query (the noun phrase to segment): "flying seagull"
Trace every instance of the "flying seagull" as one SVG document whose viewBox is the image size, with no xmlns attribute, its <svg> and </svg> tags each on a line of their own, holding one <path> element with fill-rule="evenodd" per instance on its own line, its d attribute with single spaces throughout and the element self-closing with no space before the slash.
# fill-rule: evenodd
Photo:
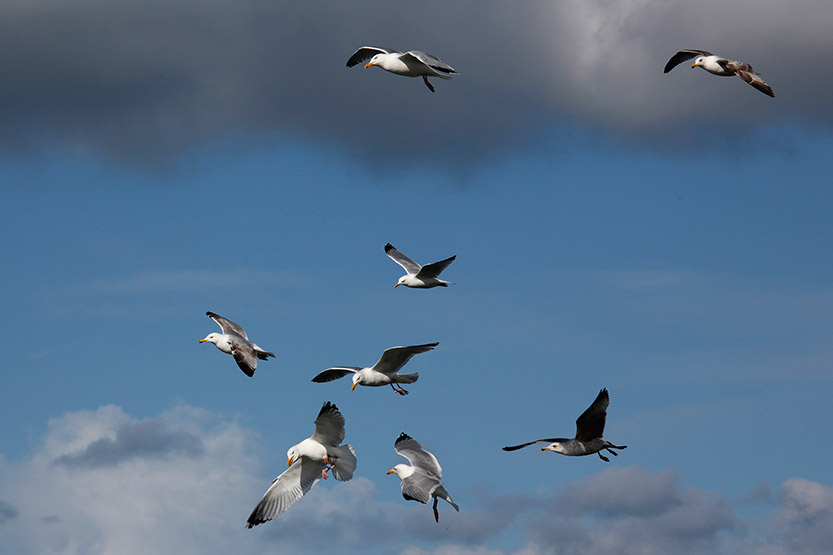
<svg viewBox="0 0 833 555">
<path fill-rule="evenodd" d="M 449 503 L 459 512 L 459 507 L 452 499 L 443 486 L 442 477 L 442 469 L 434 455 L 425 449 L 415 440 L 403 432 L 396 441 L 394 447 L 398 454 L 408 459 L 412 466 L 401 464 L 395 465 L 393 469 L 386 471 L 388 475 L 395 473 L 401 480 L 401 488 L 403 497 L 407 500 L 412 500 L 427 504 L 432 497 L 434 498 L 433 507 L 434 516 L 437 523 L 440 521 L 437 506 L 439 499 L 443 499 Z"/>
<path fill-rule="evenodd" d="M 749 64 L 743 62 L 725 59 L 702 50 L 686 49 L 678 52 L 669 60 L 664 69 L 666 74 L 679 64 L 692 58 L 696 58 L 691 68 L 700 67 L 713 74 L 720 76 L 738 76 L 758 90 L 771 97 L 775 96 L 771 87 L 761 79 Z"/>
<path fill-rule="evenodd" d="M 257 367 L 257 360 L 267 360 L 270 356 L 274 358 L 274 353 L 263 350 L 256 344 L 250 341 L 242 327 L 223 317 L 209 311 L 205 313 L 220 326 L 223 333 L 211 333 L 198 343 L 208 342 L 213 343 L 219 350 L 232 355 L 240 368 L 247 376 L 252 377 Z"/>
<path fill-rule="evenodd" d="M 459 75 L 456 70 L 432 55 L 421 51 L 413 50 L 404 53 L 390 49 L 371 46 L 363 46 L 350 56 L 346 64 L 348 68 L 356 65 L 370 58 L 370 60 L 364 67 L 378 66 L 385 70 L 395 74 L 410 77 L 422 76 L 425 84 L 432 93 L 436 91 L 428 80 L 427 77 L 438 77 L 446 80 L 451 79 L 450 75 Z"/>
<path fill-rule="evenodd" d="M 287 453 L 289 468 L 274 480 L 248 518 L 245 528 L 251 528 L 268 521 L 283 513 L 304 495 L 322 478 L 327 479 L 327 471 L 331 469 L 333 478 L 340 481 L 349 481 L 353 476 L 357 463 L 355 452 L 351 444 L 340 445 L 345 435 L 345 419 L 336 406 L 325 401 L 315 421 L 315 430 L 312 436 L 289 449 Z"/>
<path fill-rule="evenodd" d="M 617 446 L 603 439 L 603 434 L 606 418 L 606 410 L 609 404 L 609 397 L 607 389 L 602 389 L 592 404 L 581 415 L 576 421 L 576 437 L 572 439 L 560 438 L 554 438 L 542 439 L 514 446 L 503 447 L 503 451 L 514 451 L 536 443 L 548 443 L 541 449 L 559 453 L 569 456 L 581 456 L 597 453 L 602 460 L 609 462 L 608 458 L 603 455 L 601 451 L 606 450 L 615 456 L 619 455 L 611 449 L 624 449 L 628 446 Z"/>
<path fill-rule="evenodd" d="M 432 288 L 438 286 L 447 287 L 450 282 L 439 279 L 438 275 L 456 259 L 456 255 L 450 257 L 444 260 L 428 264 L 421 266 L 399 251 L 389 243 L 385 243 L 385 251 L 388 256 L 408 273 L 400 278 L 395 286 L 403 285 L 413 288 Z"/>
<path fill-rule="evenodd" d="M 351 390 L 355 390 L 357 385 L 361 385 L 374 387 L 390 385 L 395 392 L 401 396 L 409 393 L 398 384 L 404 383 L 409 384 L 418 381 L 418 373 L 406 374 L 397 373 L 414 355 L 432 350 L 437 346 L 438 342 L 423 345 L 391 347 L 385 350 L 379 360 L 371 367 L 362 368 L 341 366 L 328 368 L 314 377 L 312 381 L 318 383 L 333 381 L 352 373 L 352 380 L 353 384 Z"/>
</svg>

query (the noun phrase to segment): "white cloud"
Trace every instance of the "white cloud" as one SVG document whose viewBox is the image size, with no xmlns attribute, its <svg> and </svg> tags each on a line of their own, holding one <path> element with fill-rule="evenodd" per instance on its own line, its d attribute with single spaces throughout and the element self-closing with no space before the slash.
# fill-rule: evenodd
<svg viewBox="0 0 833 555">
<path fill-rule="evenodd" d="M 194 553 L 209 554 L 338 550 L 343 553 L 389 553 L 455 555 L 478 553 L 808 553 L 826 550 L 833 538 L 833 488 L 798 477 L 785 481 L 768 517 L 742 521 L 721 493 L 684 486 L 674 470 L 654 471 L 639 467 L 609 468 L 578 483 L 563 484 L 536 496 L 495 494 L 485 486 L 477 492 L 454 492 L 463 509 L 459 514 L 442 505 L 440 526 L 434 523 L 430 507 L 381 494 L 372 481 L 358 475 L 352 482 L 320 484 L 281 517 L 249 531 L 242 524 L 266 487 L 260 438 L 233 420 L 191 407 L 178 407 L 151 419 L 137 420 L 113 405 L 93 411 L 79 411 L 51 420 L 42 442 L 29 457 L 0 465 L 0 553 Z M 172 445 L 177 438 L 189 438 L 190 448 L 182 449 Z"/>
</svg>

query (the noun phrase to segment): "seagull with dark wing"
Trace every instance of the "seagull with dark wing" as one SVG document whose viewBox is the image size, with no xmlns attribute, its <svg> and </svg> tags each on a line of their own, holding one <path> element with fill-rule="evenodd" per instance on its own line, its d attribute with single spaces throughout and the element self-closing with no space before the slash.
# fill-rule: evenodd
<svg viewBox="0 0 833 555">
<path fill-rule="evenodd" d="M 418 378 L 419 373 L 401 374 L 397 373 L 414 355 L 432 350 L 437 346 L 438 342 L 423 345 L 391 347 L 385 350 L 379 360 L 371 367 L 351 367 L 341 366 L 329 368 L 315 376 L 312 381 L 318 383 L 330 382 L 352 373 L 352 380 L 353 384 L 351 390 L 355 390 L 357 385 L 376 387 L 390 385 L 395 392 L 401 396 L 409 393 L 398 384 L 404 383 L 408 384 L 416 382 Z"/>
<path fill-rule="evenodd" d="M 751 65 L 743 62 L 722 58 L 707 51 L 691 49 L 686 49 L 678 52 L 669 60 L 664 69 L 664 73 L 667 73 L 682 62 L 695 58 L 692 68 L 699 67 L 713 74 L 720 76 L 737 76 L 761 92 L 771 97 L 775 96 L 772 89 L 753 69 Z"/>
<path fill-rule="evenodd" d="M 572 439 L 560 438 L 542 439 L 514 446 L 503 447 L 503 451 L 514 451 L 538 443 L 548 443 L 540 449 L 551 451 L 569 456 L 582 456 L 597 453 L 602 460 L 609 462 L 608 458 L 603 455 L 601 451 L 606 450 L 615 456 L 619 455 L 611 449 L 624 449 L 628 446 L 617 446 L 603 439 L 603 435 L 606 418 L 606 410 L 609 404 L 609 397 L 607 389 L 602 389 L 594 401 L 576 421 L 576 437 Z"/>
<path fill-rule="evenodd" d="M 451 79 L 451 75 L 459 75 L 456 70 L 432 55 L 421 51 L 413 50 L 404 53 L 390 49 L 371 46 L 363 46 L 350 56 L 346 64 L 348 68 L 356 65 L 368 59 L 371 59 L 364 67 L 378 66 L 387 71 L 395 74 L 410 77 L 422 76 L 425 84 L 432 93 L 436 91 L 428 80 L 427 77 L 438 77 L 446 80 Z"/>
<path fill-rule="evenodd" d="M 386 254 L 406 271 L 406 275 L 400 277 L 395 287 L 402 285 L 413 288 L 431 288 L 439 286 L 446 287 L 453 282 L 441 280 L 438 276 L 446 268 L 456 259 L 456 255 L 450 257 L 444 260 L 428 264 L 421 266 L 399 251 L 390 243 L 386 243 L 385 248 Z"/>
<path fill-rule="evenodd" d="M 311 437 L 290 448 L 287 453 L 289 468 L 275 479 L 249 517 L 245 527 L 251 528 L 277 517 L 307 493 L 322 478 L 327 479 L 327 472 L 332 470 L 332 476 L 338 481 L 349 481 L 353 477 L 357 464 L 355 452 L 351 444 L 341 445 L 345 435 L 345 419 L 336 406 L 325 401 L 315 421 L 315 431 Z"/>
<path fill-rule="evenodd" d="M 459 507 L 452 499 L 443 486 L 442 475 L 442 468 L 434 455 L 425 449 L 415 440 L 405 433 L 401 433 L 394 445 L 396 452 L 407 459 L 412 465 L 396 464 L 393 469 L 386 471 L 388 475 L 395 473 L 401 480 L 401 488 L 403 497 L 407 500 L 414 500 L 426 504 L 433 498 L 433 510 L 436 523 L 440 522 L 437 506 L 439 499 L 443 499 L 453 506 L 455 510 L 459 512 Z"/>
<path fill-rule="evenodd" d="M 208 342 L 213 343 L 221 351 L 232 355 L 240 368 L 247 376 L 252 377 L 257 367 L 257 359 L 266 360 L 270 357 L 275 357 L 274 353 L 263 350 L 256 344 L 250 341 L 242 327 L 223 317 L 209 311 L 205 313 L 220 326 L 223 333 L 211 333 L 198 343 Z"/>
</svg>

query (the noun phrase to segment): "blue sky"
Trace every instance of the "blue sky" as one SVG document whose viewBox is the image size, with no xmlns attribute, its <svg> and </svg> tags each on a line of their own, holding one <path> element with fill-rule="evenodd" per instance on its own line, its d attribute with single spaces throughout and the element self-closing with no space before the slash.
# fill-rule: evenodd
<svg viewBox="0 0 833 555">
<path fill-rule="evenodd" d="M 421 13 L 368 1 L 351 10 L 246 1 L 232 11 L 219 3 L 166 10 L 162 3 L 70 6 L 56 16 L 53 2 L 4 7 L 3 27 L 11 45 L 2 56 L 16 86 L 4 91 L 0 164 L 6 211 L 1 222 L 6 353 L 0 396 L 0 553 L 254 553 L 333 548 L 354 553 L 788 553 L 817 551 L 833 540 L 832 448 L 822 425 L 831 420 L 831 288 L 829 158 L 833 148 L 830 76 L 802 70 L 827 59 L 833 15 L 826 3 L 807 0 L 784 21 L 784 8 L 747 3 L 715 23 L 686 4 L 530 3 L 512 11 L 497 3 L 426 3 Z M 250 531 L 242 525 L 273 477 L 284 470 L 286 449 L 309 435 L 324 400 L 338 404 L 359 461 L 353 482 L 320 484 L 282 516 Z M 437 455 L 460 514 L 443 505 L 438 526 L 427 507 L 402 499 L 397 479 L 384 473 L 399 461 L 392 443 L 403 430 Z M 629 447 L 610 462 L 526 450 L 505 454 L 500 446 L 574 433 L 574 421 L 604 386 L 611 395 L 605 438 Z M 315 385 L 310 378 L 331 365 L 372 365 L 387 346 L 440 342 L 407 366 L 421 375 L 408 397 L 339 381 Z M 431 94 L 418 80 L 343 65 L 352 51 L 364 43 L 429 50 L 461 71 Z M 666 76 L 660 70 L 672 53 L 684 47 L 703 48 L 753 63 L 776 91 L 772 100 L 742 82 L 680 67 Z M 259 345 L 277 354 L 247 379 L 228 356 L 196 341 L 217 329 L 206 309 L 239 322 Z M 392 288 L 402 271 L 383 252 L 387 241 L 421 263 L 458 255 L 443 275 L 457 285 L 428 291 Z M 72 37 L 89 27 L 93 46 Z"/>
</svg>

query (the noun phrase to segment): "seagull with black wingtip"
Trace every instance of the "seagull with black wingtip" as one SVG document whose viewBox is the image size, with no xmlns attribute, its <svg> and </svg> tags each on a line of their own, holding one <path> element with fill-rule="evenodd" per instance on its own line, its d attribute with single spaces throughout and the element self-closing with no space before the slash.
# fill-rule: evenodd
<svg viewBox="0 0 833 555">
<path fill-rule="evenodd" d="M 597 453 L 602 460 L 609 462 L 608 458 L 603 455 L 601 451 L 606 450 L 615 456 L 619 455 L 611 449 L 624 449 L 628 446 L 621 446 L 615 445 L 604 439 L 603 435 L 606 419 L 606 411 L 609 404 L 609 395 L 606 388 L 601 390 L 594 402 L 586 409 L 576 421 L 576 437 L 571 439 L 563 438 L 555 438 L 541 439 L 514 446 L 503 447 L 503 451 L 514 451 L 538 443 L 547 443 L 541 451 L 550 451 L 569 456 L 583 456 Z"/>
</svg>

